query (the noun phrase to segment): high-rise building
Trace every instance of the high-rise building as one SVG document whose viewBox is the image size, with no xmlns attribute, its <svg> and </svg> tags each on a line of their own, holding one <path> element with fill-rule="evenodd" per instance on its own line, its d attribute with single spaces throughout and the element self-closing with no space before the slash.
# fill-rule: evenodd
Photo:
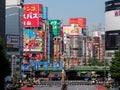
<svg viewBox="0 0 120 90">
<path fill-rule="evenodd" d="M 106 58 L 106 59 L 111 60 L 111 59 L 114 55 L 114 51 L 117 50 L 120 46 L 120 0 L 108 0 L 110 1 L 106 1 L 105 4 L 105 48 L 106 52 L 105 50 Z"/>
<path fill-rule="evenodd" d="M 23 1 L 25 0 L 6 0 L 5 9 L 6 9 L 5 20 L 5 36 L 7 53 L 10 61 L 11 61 L 12 65 L 11 63 L 12 69 L 11 67 L 12 71 L 12 75 L 13 77 L 13 73 L 18 73 L 16 74 L 20 75 L 20 62 L 22 58 L 22 36 L 23 26 L 21 22 L 21 18 L 23 11 Z M 0 26 L 2 26 L 1 24 Z"/>
<path fill-rule="evenodd" d="M 5 38 L 5 0 L 2 0 L 0 3 L 0 37 Z"/>
</svg>

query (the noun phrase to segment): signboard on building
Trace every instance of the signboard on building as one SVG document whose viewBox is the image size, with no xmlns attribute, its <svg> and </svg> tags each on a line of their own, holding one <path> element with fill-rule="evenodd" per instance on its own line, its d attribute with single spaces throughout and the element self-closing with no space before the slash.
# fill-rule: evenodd
<svg viewBox="0 0 120 90">
<path fill-rule="evenodd" d="M 42 36 L 42 31 L 36 30 L 25 29 L 23 32 L 23 51 L 42 51 L 43 46 L 42 45 L 43 42 L 42 39 L 43 41 Z"/>
<path fill-rule="evenodd" d="M 41 27 L 42 25 L 42 4 L 24 4 L 24 8 L 23 21 L 24 27 Z"/>
<path fill-rule="evenodd" d="M 19 48 L 20 40 L 19 42 L 20 38 L 19 35 L 15 35 L 7 34 L 6 37 L 6 44 L 7 46 L 5 47 L 10 48 Z"/>
</svg>

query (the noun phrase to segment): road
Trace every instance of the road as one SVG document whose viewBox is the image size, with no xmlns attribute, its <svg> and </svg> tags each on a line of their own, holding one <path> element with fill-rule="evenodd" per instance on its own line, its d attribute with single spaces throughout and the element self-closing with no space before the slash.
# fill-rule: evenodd
<svg viewBox="0 0 120 90">
<path fill-rule="evenodd" d="M 68 85 L 67 90 L 96 90 L 95 86 L 91 85 Z M 51 87 L 47 86 L 45 87 L 46 86 L 43 87 L 37 86 L 33 89 L 36 90 L 61 90 L 61 86 L 49 86 Z"/>
<path fill-rule="evenodd" d="M 70 82 L 72 81 L 68 81 L 66 82 L 67 86 L 67 90 L 107 90 L 107 89 L 99 85 L 92 85 L 88 82 L 84 81 L 74 81 Z M 62 83 L 60 82 L 55 82 L 57 81 L 53 82 L 55 81 L 52 81 L 48 82 L 42 82 L 41 85 L 34 85 L 34 87 L 33 88 L 29 87 L 25 87 L 22 89 L 20 90 L 61 90 L 62 86 Z"/>
</svg>

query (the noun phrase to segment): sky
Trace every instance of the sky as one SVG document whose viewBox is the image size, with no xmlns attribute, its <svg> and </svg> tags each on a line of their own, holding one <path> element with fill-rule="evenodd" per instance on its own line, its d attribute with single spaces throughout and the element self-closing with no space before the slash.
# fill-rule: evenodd
<svg viewBox="0 0 120 90">
<path fill-rule="evenodd" d="M 105 1 L 108 1 L 106 0 L 25 0 L 25 3 L 39 3 L 44 5 L 42 6 L 47 6 L 48 8 L 48 19 L 57 19 L 62 20 L 63 24 L 68 24 L 69 18 L 73 18 L 82 17 L 86 18 L 86 23 L 88 28 L 90 28 L 94 25 L 99 24 L 101 24 L 101 27 L 104 28 L 104 17 L 105 5 Z"/>
</svg>

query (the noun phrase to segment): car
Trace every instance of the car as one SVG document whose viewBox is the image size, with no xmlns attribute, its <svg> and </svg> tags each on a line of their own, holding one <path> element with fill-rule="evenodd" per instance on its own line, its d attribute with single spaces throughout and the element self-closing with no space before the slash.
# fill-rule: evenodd
<svg viewBox="0 0 120 90">
<path fill-rule="evenodd" d="M 33 84 L 31 83 L 27 83 L 27 87 L 33 87 Z"/>
</svg>

